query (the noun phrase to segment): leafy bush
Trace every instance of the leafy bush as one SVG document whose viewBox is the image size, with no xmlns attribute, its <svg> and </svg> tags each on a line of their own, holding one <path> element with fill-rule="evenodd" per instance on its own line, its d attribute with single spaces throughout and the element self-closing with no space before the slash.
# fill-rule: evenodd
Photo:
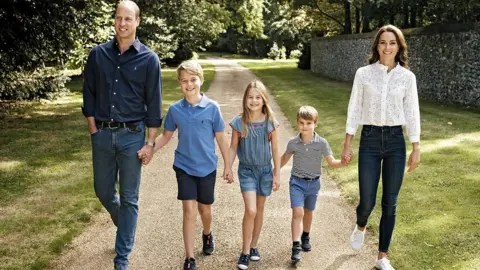
<svg viewBox="0 0 480 270">
<path fill-rule="evenodd" d="M 290 53 L 289 59 L 299 59 L 302 54 L 303 53 L 299 50 L 292 50 Z"/>
<path fill-rule="evenodd" d="M 69 78 L 57 70 L 51 69 L 43 69 L 41 70 L 37 70 L 33 72 L 14 72 L 4 73 L 0 75 L 0 99 L 5 100 L 28 100 L 44 98 L 45 99 L 53 99 L 69 91 L 65 86 L 65 85 Z"/>
<path fill-rule="evenodd" d="M 272 47 L 270 48 L 270 52 L 267 54 L 268 58 L 275 60 L 284 59 L 286 58 L 286 50 L 284 46 L 283 45 L 280 49 L 278 46 L 276 42 L 274 42 Z"/>
</svg>

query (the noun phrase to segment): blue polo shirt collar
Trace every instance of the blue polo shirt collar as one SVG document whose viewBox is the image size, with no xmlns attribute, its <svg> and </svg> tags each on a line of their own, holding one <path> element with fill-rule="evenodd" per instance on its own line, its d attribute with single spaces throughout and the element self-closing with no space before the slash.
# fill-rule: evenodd
<svg viewBox="0 0 480 270">
<path fill-rule="evenodd" d="M 210 102 L 210 100 L 205 94 L 201 93 L 201 97 L 202 96 L 198 105 L 199 107 L 203 107 L 203 108 L 207 107 L 207 106 Z M 185 98 L 183 98 L 181 104 L 182 107 L 186 107 L 189 103 L 187 102 Z"/>
</svg>

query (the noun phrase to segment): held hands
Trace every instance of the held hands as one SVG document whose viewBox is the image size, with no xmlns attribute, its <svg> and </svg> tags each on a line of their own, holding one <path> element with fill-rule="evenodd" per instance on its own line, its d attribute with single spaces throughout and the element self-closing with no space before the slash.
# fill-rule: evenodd
<svg viewBox="0 0 480 270">
<path fill-rule="evenodd" d="M 229 167 L 224 167 L 223 177 L 226 182 L 229 183 L 229 184 L 234 182 L 234 179 L 232 169 Z"/>
<path fill-rule="evenodd" d="M 418 149 L 413 149 L 409 157 L 408 164 L 408 168 L 407 172 L 409 173 L 414 171 L 419 165 L 420 161 L 420 150 Z"/>
<path fill-rule="evenodd" d="M 351 161 L 353 157 L 353 151 L 350 145 L 346 146 L 345 145 L 341 155 L 341 164 L 344 166 L 348 165 Z"/>
<path fill-rule="evenodd" d="M 147 165 L 151 160 L 153 156 L 154 152 L 153 146 L 151 146 L 146 144 L 138 151 L 137 152 L 138 158 L 141 160 L 143 165 Z"/>
<path fill-rule="evenodd" d="M 273 177 L 273 182 L 272 187 L 274 192 L 278 191 L 280 187 L 280 176 L 278 174 L 274 174 Z"/>
</svg>

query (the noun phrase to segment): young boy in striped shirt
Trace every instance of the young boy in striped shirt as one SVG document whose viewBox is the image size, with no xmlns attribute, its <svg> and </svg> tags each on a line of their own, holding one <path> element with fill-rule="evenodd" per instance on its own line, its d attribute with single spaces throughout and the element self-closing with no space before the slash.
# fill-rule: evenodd
<svg viewBox="0 0 480 270">
<path fill-rule="evenodd" d="M 309 235 L 312 222 L 313 214 L 320 189 L 320 178 L 321 172 L 322 156 L 325 157 L 330 167 L 337 168 L 343 166 L 340 160 L 336 160 L 327 141 L 315 132 L 318 122 L 318 113 L 315 108 L 308 106 L 302 106 L 297 113 L 297 127 L 299 134 L 290 140 L 284 153 L 281 158 L 281 166 L 283 167 L 293 155 L 293 163 L 289 185 L 290 187 L 290 196 L 292 212 L 292 237 L 293 243 L 291 260 L 294 264 L 302 260 L 300 253 L 302 250 L 306 252 L 311 251 L 310 239 Z"/>
</svg>

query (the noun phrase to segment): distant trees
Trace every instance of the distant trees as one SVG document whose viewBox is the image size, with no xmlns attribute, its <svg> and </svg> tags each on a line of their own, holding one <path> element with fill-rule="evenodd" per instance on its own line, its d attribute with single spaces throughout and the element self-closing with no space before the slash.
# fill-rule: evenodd
<svg viewBox="0 0 480 270">
<path fill-rule="evenodd" d="M 194 51 L 212 49 L 274 58 L 298 56 L 300 50 L 307 51 L 312 32 L 321 35 L 331 35 L 368 32 L 386 23 L 392 23 L 404 28 L 424 26 L 434 23 L 480 22 L 480 0 L 445 1 L 441 0 L 161 0 L 137 0 L 141 13 L 141 22 L 138 32 L 139 39 L 155 51 L 161 59 L 177 62 L 191 57 Z M 112 38 L 114 34 L 113 23 L 114 8 L 119 0 L 3 0 L 0 4 L 0 93 L 0 99 L 27 99 L 43 97 L 49 98 L 65 91 L 64 84 L 67 79 L 62 74 L 61 69 L 82 67 L 91 48 Z"/>
</svg>

